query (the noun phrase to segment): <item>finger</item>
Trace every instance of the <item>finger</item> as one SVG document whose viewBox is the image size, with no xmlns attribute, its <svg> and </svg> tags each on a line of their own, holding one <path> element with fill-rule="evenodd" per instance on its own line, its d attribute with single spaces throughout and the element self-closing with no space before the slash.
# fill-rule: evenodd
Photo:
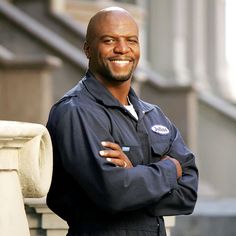
<svg viewBox="0 0 236 236">
<path fill-rule="evenodd" d="M 125 168 L 129 165 L 123 160 L 112 158 L 106 158 L 107 161 L 112 163 L 117 166 Z"/>
<path fill-rule="evenodd" d="M 101 143 L 103 147 L 109 148 L 113 150 L 121 150 L 121 149 L 119 145 L 115 143 L 107 141 L 102 141 Z"/>
<path fill-rule="evenodd" d="M 162 160 L 170 159 L 171 157 L 167 155 L 165 155 L 161 157 L 161 161 Z"/>
<path fill-rule="evenodd" d="M 102 150 L 100 151 L 99 152 L 99 153 L 102 157 L 106 157 L 117 158 L 120 156 L 120 152 L 119 151 L 109 150 Z"/>
</svg>

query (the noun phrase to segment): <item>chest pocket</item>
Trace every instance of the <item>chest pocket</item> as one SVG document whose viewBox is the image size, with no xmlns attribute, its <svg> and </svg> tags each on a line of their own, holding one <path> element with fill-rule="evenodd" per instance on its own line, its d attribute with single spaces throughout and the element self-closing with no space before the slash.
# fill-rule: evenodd
<svg viewBox="0 0 236 236">
<path fill-rule="evenodd" d="M 122 149 L 123 151 L 127 156 L 133 165 L 134 166 L 138 165 L 139 164 L 143 164 L 143 159 L 142 150 L 140 146 L 130 146 L 122 145 Z"/>
<path fill-rule="evenodd" d="M 169 141 L 167 138 L 166 140 L 162 140 L 157 143 L 152 144 L 151 147 L 152 155 L 151 153 L 152 157 L 152 161 L 157 161 L 168 152 L 169 148 Z"/>
</svg>

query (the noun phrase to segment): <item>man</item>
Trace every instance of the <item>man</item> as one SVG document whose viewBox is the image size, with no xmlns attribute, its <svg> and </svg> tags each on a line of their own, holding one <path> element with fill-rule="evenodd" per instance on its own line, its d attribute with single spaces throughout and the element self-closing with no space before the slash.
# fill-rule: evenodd
<svg viewBox="0 0 236 236">
<path fill-rule="evenodd" d="M 140 52 L 137 24 L 128 12 L 120 8 L 105 8 L 92 17 L 88 25 L 84 50 L 89 62 L 89 68 L 84 78 L 58 102 L 52 108 L 47 126 L 52 138 L 54 153 L 54 166 L 52 183 L 47 198 L 47 203 L 50 209 L 67 221 L 69 227 L 68 236 L 110 236 L 114 235 L 143 236 L 165 235 L 163 216 L 185 214 L 189 214 L 193 211 L 197 196 L 198 174 L 194 156 L 185 145 L 179 132 L 157 106 L 145 102 L 138 98 L 131 87 L 131 79 L 139 60 Z"/>
</svg>

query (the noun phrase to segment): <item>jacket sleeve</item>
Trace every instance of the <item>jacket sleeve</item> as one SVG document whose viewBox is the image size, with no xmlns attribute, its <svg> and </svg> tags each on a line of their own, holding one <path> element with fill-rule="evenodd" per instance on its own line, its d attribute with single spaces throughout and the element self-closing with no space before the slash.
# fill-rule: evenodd
<svg viewBox="0 0 236 236">
<path fill-rule="evenodd" d="M 190 214 L 193 212 L 197 198 L 198 182 L 198 170 L 195 163 L 195 157 L 193 153 L 187 148 L 177 128 L 172 124 L 172 131 L 173 141 L 167 154 L 168 155 L 179 160 L 182 167 L 182 172 L 183 170 L 182 176 L 178 181 L 177 187 L 173 189 L 167 194 L 154 204 L 152 204 L 148 207 L 148 211 L 153 215 L 160 216 L 164 216 Z"/>
<path fill-rule="evenodd" d="M 140 165 L 130 169 L 116 167 L 105 159 L 99 156 L 99 152 L 102 148 L 101 141 L 114 141 L 110 133 L 109 121 L 104 115 L 95 113 L 92 109 L 83 110 L 82 108 L 70 106 L 70 108 L 63 107 L 61 108 L 54 108 L 51 112 L 47 126 L 53 140 L 54 146 L 54 151 L 62 163 L 67 173 L 71 175 L 78 185 L 84 189 L 90 199 L 97 205 L 105 210 L 113 213 L 119 211 L 132 210 L 146 207 L 157 202 L 167 194 L 174 191 L 179 185 L 176 179 L 176 169 L 174 164 L 170 160 L 154 163 L 148 166 Z"/>
</svg>

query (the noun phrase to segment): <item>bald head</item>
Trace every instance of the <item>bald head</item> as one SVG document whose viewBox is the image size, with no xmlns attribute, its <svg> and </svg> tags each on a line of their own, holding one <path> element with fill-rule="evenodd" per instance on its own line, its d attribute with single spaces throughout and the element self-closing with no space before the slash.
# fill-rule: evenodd
<svg viewBox="0 0 236 236">
<path fill-rule="evenodd" d="M 107 7 L 109 8 L 105 8 L 97 12 L 90 20 L 88 24 L 86 36 L 86 41 L 89 42 L 96 37 L 97 34 L 101 25 L 105 23 L 110 21 L 111 18 L 116 20 L 119 21 L 122 19 L 126 18 L 128 21 L 132 21 L 134 25 L 136 25 L 138 31 L 138 27 L 134 19 L 129 12 L 122 8 L 118 7 Z"/>
</svg>

